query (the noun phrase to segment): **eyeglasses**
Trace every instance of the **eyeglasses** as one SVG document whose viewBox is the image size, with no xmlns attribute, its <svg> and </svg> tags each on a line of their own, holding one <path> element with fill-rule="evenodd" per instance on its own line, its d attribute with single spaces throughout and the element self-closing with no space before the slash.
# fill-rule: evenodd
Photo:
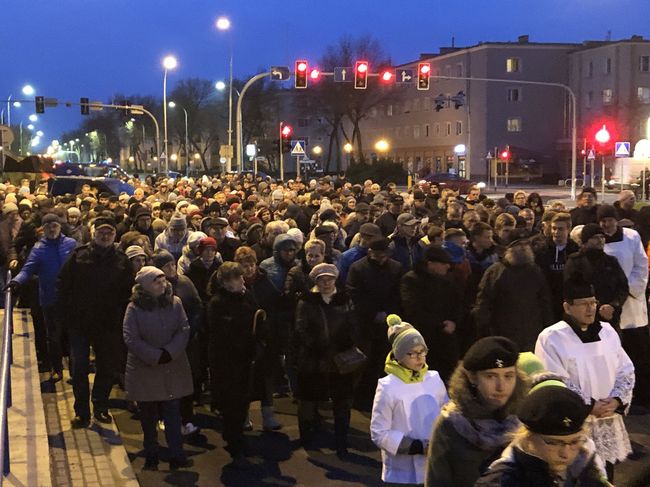
<svg viewBox="0 0 650 487">
<path fill-rule="evenodd" d="M 569 303 L 573 306 L 577 306 L 585 308 L 594 308 L 598 307 L 599 303 L 597 300 L 591 300 L 593 301 L 577 302 L 573 301 L 575 302 Z"/>
<path fill-rule="evenodd" d="M 421 352 L 408 352 L 406 355 L 410 358 L 414 359 L 422 357 L 426 357 L 428 353 L 428 351 L 423 351 Z"/>
<path fill-rule="evenodd" d="M 541 437 L 542 442 L 549 447 L 556 448 L 560 448 L 566 446 L 570 448 L 577 448 L 582 446 L 588 439 L 584 437 L 580 437 L 575 439 L 571 441 L 565 441 L 545 438 Z"/>
</svg>

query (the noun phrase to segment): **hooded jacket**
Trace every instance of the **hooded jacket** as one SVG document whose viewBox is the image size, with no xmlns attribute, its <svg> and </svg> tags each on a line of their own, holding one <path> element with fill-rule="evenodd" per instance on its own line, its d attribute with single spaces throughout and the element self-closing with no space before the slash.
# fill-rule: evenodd
<svg viewBox="0 0 650 487">
<path fill-rule="evenodd" d="M 514 413 L 527 393 L 528 385 L 523 375 L 518 375 L 514 391 L 509 401 L 503 408 L 492 412 L 481 400 L 475 387 L 469 382 L 468 373 L 463 366 L 458 366 L 449 383 L 450 402 L 444 407 L 435 425 L 429 446 L 425 484 L 428 487 L 472 487 L 481 474 L 486 471 L 492 461 L 497 459 L 510 440 L 510 434 L 515 432 L 521 424 Z"/>
<path fill-rule="evenodd" d="M 294 238 L 287 234 L 281 234 L 276 237 L 273 246 L 273 256 L 263 260 L 260 264 L 260 268 L 266 272 L 269 279 L 279 292 L 283 292 L 285 283 L 289 270 L 299 262 L 295 260 L 287 264 L 283 262 L 279 254 L 280 250 L 289 243 L 296 245 Z"/>
<path fill-rule="evenodd" d="M 176 215 L 173 215 L 167 228 L 155 238 L 154 250 L 163 249 L 169 251 L 177 261 L 182 256 L 183 248 L 186 244 L 190 233 L 186 228 L 183 237 L 177 241 L 171 236 L 171 228 L 176 220 L 180 220 L 181 218 Z M 185 221 L 184 216 L 182 219 L 184 223 Z"/>
</svg>

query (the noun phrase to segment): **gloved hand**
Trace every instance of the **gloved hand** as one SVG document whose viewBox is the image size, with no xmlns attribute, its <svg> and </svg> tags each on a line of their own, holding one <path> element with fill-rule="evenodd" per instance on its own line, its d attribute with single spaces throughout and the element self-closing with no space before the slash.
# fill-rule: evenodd
<svg viewBox="0 0 650 487">
<path fill-rule="evenodd" d="M 163 348 L 161 348 L 161 355 L 159 359 L 158 364 L 164 364 L 168 363 L 172 361 L 172 358 L 168 351 Z"/>
<path fill-rule="evenodd" d="M 8 290 L 9 288 L 12 292 L 12 293 L 16 292 L 19 289 L 20 285 L 21 284 L 14 280 L 11 280 L 10 282 L 6 284 L 7 285 L 3 288 L 3 292 Z"/>
<path fill-rule="evenodd" d="M 409 455 L 420 455 L 424 454 L 424 447 L 422 441 L 421 441 L 417 439 L 412 442 L 408 452 Z"/>
</svg>

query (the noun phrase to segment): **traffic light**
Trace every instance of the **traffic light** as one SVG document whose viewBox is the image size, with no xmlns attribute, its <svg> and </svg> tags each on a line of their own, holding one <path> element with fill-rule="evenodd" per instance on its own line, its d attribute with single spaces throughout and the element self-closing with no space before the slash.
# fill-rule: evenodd
<svg viewBox="0 0 650 487">
<path fill-rule="evenodd" d="M 298 60 L 295 64 L 295 88 L 302 89 L 306 89 L 308 84 L 307 75 L 308 65 L 307 61 L 303 60 Z"/>
<path fill-rule="evenodd" d="M 451 100 L 454 104 L 454 109 L 458 109 L 464 105 L 465 101 L 465 95 L 463 91 L 459 91 L 457 94 L 452 97 L 451 96 Z"/>
<path fill-rule="evenodd" d="M 511 154 L 509 146 L 505 146 L 507 147 L 500 153 L 500 159 L 506 162 L 509 162 L 511 157 Z"/>
<path fill-rule="evenodd" d="M 80 98 L 80 111 L 82 115 L 89 115 L 90 110 L 89 103 L 89 98 Z"/>
<path fill-rule="evenodd" d="M 314 68 L 310 71 L 310 75 L 309 76 L 312 81 L 317 81 L 320 79 L 321 73 L 319 69 L 315 68 Z"/>
<path fill-rule="evenodd" d="M 40 114 L 44 113 L 45 109 L 45 100 L 43 96 L 36 96 L 35 99 L 35 112 L 39 114 Z"/>
<path fill-rule="evenodd" d="M 418 81 L 417 90 L 429 90 L 430 85 L 430 81 L 431 67 L 430 63 L 418 63 Z"/>
<path fill-rule="evenodd" d="M 580 153 L 583 157 L 587 155 L 587 153 L 586 149 L 581 149 Z"/>
<path fill-rule="evenodd" d="M 281 135 L 282 153 L 291 152 L 291 137 L 293 130 L 290 125 L 284 124 L 281 130 Z"/>
<path fill-rule="evenodd" d="M 125 108 L 121 108 L 123 116 L 125 117 L 129 117 L 130 119 L 131 115 L 130 110 L 131 102 L 127 100 L 123 100 L 119 102 L 120 103 L 118 104 Z"/>
<path fill-rule="evenodd" d="M 602 128 L 596 132 L 595 137 L 596 142 L 598 142 L 601 146 L 605 146 L 609 143 L 611 139 L 611 135 L 605 124 L 603 124 Z"/>
<path fill-rule="evenodd" d="M 355 66 L 355 81 L 354 85 L 355 89 L 367 89 L 367 81 L 368 77 L 369 65 L 367 61 L 356 61 Z"/>
<path fill-rule="evenodd" d="M 394 80 L 394 76 L 395 74 L 394 70 L 385 70 L 381 72 L 380 77 L 381 81 L 387 83 L 391 82 Z"/>
</svg>

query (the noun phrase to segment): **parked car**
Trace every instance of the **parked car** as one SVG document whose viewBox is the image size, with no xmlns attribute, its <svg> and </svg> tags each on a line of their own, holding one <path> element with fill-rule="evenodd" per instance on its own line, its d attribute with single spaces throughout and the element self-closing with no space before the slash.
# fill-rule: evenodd
<svg viewBox="0 0 650 487">
<path fill-rule="evenodd" d="M 119 195 L 124 192 L 130 196 L 134 194 L 134 187 L 127 183 L 115 178 L 96 177 L 96 178 L 84 176 L 56 176 L 49 180 L 49 190 L 54 196 L 58 196 L 66 194 L 77 194 L 81 193 L 81 189 L 84 184 L 88 184 L 92 187 L 97 188 L 98 193 L 105 192 L 115 195 Z"/>
<path fill-rule="evenodd" d="M 458 190 L 462 194 L 467 194 L 470 188 L 477 183 L 461 177 L 456 174 L 446 173 L 435 173 L 425 176 L 423 179 L 428 182 L 438 185 L 440 189 L 447 187 Z"/>
</svg>

